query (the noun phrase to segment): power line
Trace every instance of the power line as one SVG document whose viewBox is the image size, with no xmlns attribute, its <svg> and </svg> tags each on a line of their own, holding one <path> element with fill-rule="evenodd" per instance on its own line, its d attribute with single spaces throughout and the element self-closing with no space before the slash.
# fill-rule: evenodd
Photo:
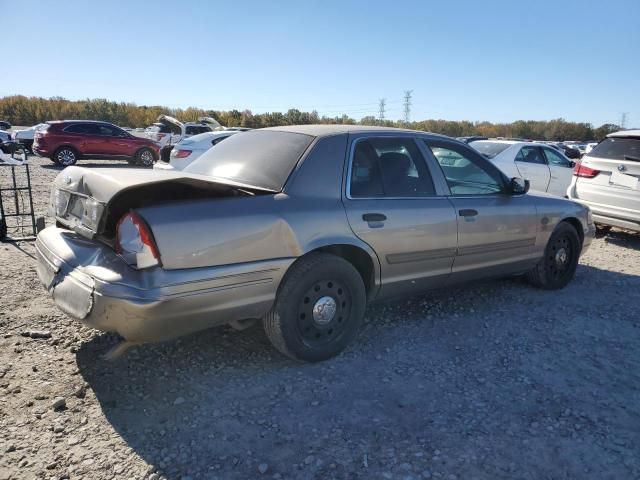
<svg viewBox="0 0 640 480">
<path fill-rule="evenodd" d="M 379 101 L 379 120 L 381 124 L 384 123 L 385 115 L 386 98 L 381 98 Z"/>
<path fill-rule="evenodd" d="M 407 90 L 406 92 L 405 90 L 404 101 L 404 120 L 406 125 L 408 125 L 410 120 L 411 104 L 412 90 Z"/>
</svg>

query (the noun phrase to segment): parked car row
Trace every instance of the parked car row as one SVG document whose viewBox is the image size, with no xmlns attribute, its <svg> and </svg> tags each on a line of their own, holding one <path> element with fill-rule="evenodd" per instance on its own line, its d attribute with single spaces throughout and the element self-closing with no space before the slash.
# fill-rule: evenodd
<svg viewBox="0 0 640 480">
<path fill-rule="evenodd" d="M 249 130 L 244 128 L 226 129 L 212 118 L 201 118 L 198 123 L 183 123 L 169 116 L 161 115 L 156 124 L 145 131 L 141 129 L 122 128 L 108 122 L 81 120 L 51 121 L 28 128 L 17 130 L 12 133 L 0 131 L 0 142 L 16 141 L 22 144 L 34 153 L 49 158 L 56 163 L 66 167 L 73 165 L 79 160 L 85 158 L 108 159 L 124 159 L 133 164 L 150 167 L 159 160 L 163 160 L 159 168 L 171 169 L 182 168 L 190 163 L 202 153 L 223 139 L 240 131 Z M 186 147 L 173 155 L 172 160 L 170 153 L 174 145 L 185 142 Z M 192 137 L 204 133 L 208 135 L 193 142 L 186 142 Z M 142 131 L 143 135 L 135 135 Z"/>
</svg>

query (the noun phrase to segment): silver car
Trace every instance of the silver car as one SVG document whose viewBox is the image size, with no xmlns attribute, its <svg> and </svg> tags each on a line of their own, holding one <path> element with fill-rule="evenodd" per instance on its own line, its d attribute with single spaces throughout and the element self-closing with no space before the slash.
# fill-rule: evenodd
<svg viewBox="0 0 640 480">
<path fill-rule="evenodd" d="M 620 228 L 640 232 L 640 130 L 627 130 L 610 134 L 582 158 L 581 163 L 576 167 L 573 180 L 568 190 L 568 196 L 589 206 L 593 212 L 594 221 L 600 226 Z"/>
<path fill-rule="evenodd" d="M 308 125 L 255 130 L 228 138 L 180 172 L 67 167 L 54 182 L 51 207 L 58 226 L 44 229 L 37 238 L 38 275 L 55 302 L 68 315 L 102 331 L 116 331 L 130 343 L 161 341 L 217 325 L 261 319 L 272 344 L 287 356 L 306 361 L 322 361 L 341 352 L 357 334 L 368 302 L 491 277 L 525 274 L 534 285 L 548 289 L 562 288 L 573 278 L 580 254 L 588 247 L 595 232 L 588 208 L 578 203 L 545 195 L 527 195 L 528 184 L 518 178 L 509 179 L 471 147 L 447 137 L 400 129 L 347 126 Z"/>
</svg>

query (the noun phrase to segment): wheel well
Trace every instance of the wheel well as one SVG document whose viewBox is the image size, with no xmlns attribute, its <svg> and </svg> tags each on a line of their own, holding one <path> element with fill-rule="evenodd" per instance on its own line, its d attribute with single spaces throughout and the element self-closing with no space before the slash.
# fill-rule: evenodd
<svg viewBox="0 0 640 480">
<path fill-rule="evenodd" d="M 363 249 L 356 246 L 345 244 L 340 244 L 322 247 L 312 251 L 315 252 L 322 252 L 332 254 L 341 257 L 353 265 L 359 273 L 362 278 L 368 297 L 373 291 L 375 284 L 375 271 L 373 261 L 370 255 Z"/>
<path fill-rule="evenodd" d="M 571 217 L 563 219 L 563 222 L 566 222 L 573 226 L 576 230 L 578 234 L 580 241 L 580 245 L 582 245 L 584 240 L 584 233 L 583 228 L 581 223 L 577 218 L 573 217 Z"/>
<path fill-rule="evenodd" d="M 80 155 L 80 151 L 75 147 L 72 145 L 67 144 L 63 144 L 56 147 L 56 149 L 54 151 L 54 155 L 60 150 L 64 148 L 72 150 L 78 155 Z"/>
</svg>

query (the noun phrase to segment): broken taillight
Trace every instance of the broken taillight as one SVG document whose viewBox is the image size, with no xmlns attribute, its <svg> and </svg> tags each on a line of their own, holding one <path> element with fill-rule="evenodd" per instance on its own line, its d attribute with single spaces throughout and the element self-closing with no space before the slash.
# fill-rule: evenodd
<svg viewBox="0 0 640 480">
<path fill-rule="evenodd" d="M 145 221 L 134 211 L 130 211 L 119 220 L 116 229 L 116 235 L 115 250 L 127 263 L 135 268 L 141 269 L 155 266 L 160 264 L 160 255 L 156 244 L 152 234 Z"/>
</svg>

